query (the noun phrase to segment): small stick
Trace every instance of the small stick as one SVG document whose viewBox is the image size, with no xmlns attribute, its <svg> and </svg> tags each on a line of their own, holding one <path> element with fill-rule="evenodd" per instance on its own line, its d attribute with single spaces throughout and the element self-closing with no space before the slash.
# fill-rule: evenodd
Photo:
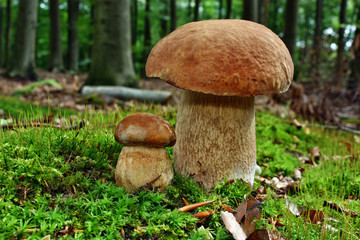
<svg viewBox="0 0 360 240">
<path fill-rule="evenodd" d="M 205 205 L 213 203 L 215 201 L 208 201 L 206 202 L 197 203 L 189 205 L 188 205 L 178 209 L 181 212 L 186 212 L 197 208 Z"/>
</svg>

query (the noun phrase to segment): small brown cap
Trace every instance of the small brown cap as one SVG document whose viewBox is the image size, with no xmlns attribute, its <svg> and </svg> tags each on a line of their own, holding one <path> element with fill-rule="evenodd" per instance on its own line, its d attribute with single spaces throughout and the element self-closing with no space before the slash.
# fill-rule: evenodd
<svg viewBox="0 0 360 240">
<path fill-rule="evenodd" d="M 234 20 L 208 20 L 188 23 L 177 29 L 161 40 L 156 44 L 149 55 L 146 66 L 146 73 L 148 77 L 157 77 L 177 87 L 193 91 L 218 95 L 241 96 L 250 96 L 283 92 L 289 88 L 292 80 L 294 68 L 291 56 L 285 45 L 277 35 L 263 25 L 249 21 L 232 19 Z"/>
<path fill-rule="evenodd" d="M 165 119 L 157 115 L 149 113 L 135 113 L 128 116 L 121 120 L 116 129 L 114 134 L 115 140 L 121 144 L 128 146 L 139 146 L 166 147 L 173 146 L 176 140 L 175 133 L 170 123 Z"/>
</svg>

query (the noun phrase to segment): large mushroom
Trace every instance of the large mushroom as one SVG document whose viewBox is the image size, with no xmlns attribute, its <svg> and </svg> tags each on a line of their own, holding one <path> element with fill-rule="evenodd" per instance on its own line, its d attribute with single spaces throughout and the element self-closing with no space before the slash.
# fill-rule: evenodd
<svg viewBox="0 0 360 240">
<path fill-rule="evenodd" d="M 206 20 L 186 24 L 171 33 L 156 44 L 149 55 L 146 66 L 146 76 L 160 78 L 168 83 L 184 90 L 179 106 L 175 130 L 178 142 L 173 146 L 175 171 L 181 174 L 193 177 L 207 188 L 214 186 L 218 180 L 225 178 L 232 179 L 241 179 L 253 184 L 256 167 L 256 148 L 255 125 L 254 96 L 264 94 L 280 93 L 286 91 L 291 83 L 294 69 L 292 59 L 285 45 L 277 35 L 264 26 L 253 22 L 242 20 Z"/>
<path fill-rule="evenodd" d="M 166 186 L 170 184 L 173 178 L 173 170 L 171 162 L 165 147 L 174 146 L 176 139 L 174 130 L 167 120 L 157 115 L 149 113 L 134 113 L 121 120 L 117 126 L 114 135 L 117 142 L 124 145 L 121 152 L 116 166 L 115 177 L 116 184 L 123 187 L 131 192 L 135 191 L 142 187 L 151 187 L 161 191 L 165 190 Z"/>
</svg>

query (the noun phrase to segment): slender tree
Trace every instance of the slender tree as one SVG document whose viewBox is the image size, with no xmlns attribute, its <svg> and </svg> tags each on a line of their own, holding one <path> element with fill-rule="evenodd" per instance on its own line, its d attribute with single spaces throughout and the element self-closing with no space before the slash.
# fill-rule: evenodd
<svg viewBox="0 0 360 240">
<path fill-rule="evenodd" d="M 68 0 L 68 54 L 67 52 L 68 60 L 68 69 L 71 70 L 77 71 L 78 69 L 79 54 L 78 33 L 78 26 L 77 22 L 79 13 L 79 6 L 80 0 Z"/>
<path fill-rule="evenodd" d="M 269 10 L 270 0 L 265 0 L 263 9 L 263 13 L 262 24 L 266 26 L 268 26 L 269 20 Z"/>
<path fill-rule="evenodd" d="M 49 56 L 48 69 L 49 71 L 58 72 L 63 70 L 63 62 L 61 44 L 61 34 L 60 17 L 59 0 L 49 0 L 50 22 L 50 37 Z"/>
<path fill-rule="evenodd" d="M 174 31 L 176 29 L 177 25 L 177 15 L 176 0 L 170 0 L 170 31 Z"/>
<path fill-rule="evenodd" d="M 339 17 L 340 26 L 338 32 L 337 55 L 335 67 L 335 76 L 333 82 L 335 86 L 340 87 L 342 83 L 343 71 L 343 66 L 344 50 L 345 44 L 344 37 L 344 33 L 345 29 L 344 26 L 346 18 L 346 9 L 347 1 L 345 0 L 341 0 L 340 14 Z"/>
<path fill-rule="evenodd" d="M 6 11 L 6 21 L 5 40 L 5 68 L 8 69 L 10 64 L 9 58 L 10 60 L 10 53 L 11 35 L 11 21 L 12 13 L 11 0 L 7 0 Z"/>
<path fill-rule="evenodd" d="M 150 14 L 151 13 L 150 8 L 150 0 L 146 0 L 145 4 L 145 8 L 144 27 L 144 40 L 143 47 L 144 45 L 142 56 L 142 62 L 144 66 L 147 60 L 148 54 L 150 53 L 151 49 L 151 41 Z M 141 70 L 141 74 L 144 78 L 146 76 L 144 67 L 142 67 Z"/>
<path fill-rule="evenodd" d="M 232 0 L 227 0 L 226 3 L 227 1 L 226 10 L 226 14 L 225 18 L 228 19 L 232 18 L 231 17 L 232 4 Z"/>
<path fill-rule="evenodd" d="M 94 8 L 94 29 L 96 34 L 93 35 L 94 41 L 92 49 L 91 64 L 87 84 L 92 85 L 111 85 L 136 86 L 135 75 L 133 66 L 131 50 L 130 3 L 131 0 L 96 0 Z"/>
<path fill-rule="evenodd" d="M 351 89 L 355 89 L 360 86 L 360 1 L 358 1 L 354 8 L 355 9 L 357 10 L 356 19 L 356 24 L 357 28 L 356 29 L 355 34 L 350 50 L 351 54 L 350 67 L 351 72 L 349 78 L 347 86 L 347 88 Z"/>
<path fill-rule="evenodd" d="M 195 0 L 194 15 L 193 21 L 199 21 L 199 14 L 200 4 L 200 0 Z"/>
<path fill-rule="evenodd" d="M 243 0 L 243 14 L 242 18 L 245 20 L 249 20 L 252 21 L 257 22 L 258 18 L 258 0 Z"/>
<path fill-rule="evenodd" d="M 132 15 L 131 19 L 132 33 L 132 42 L 133 46 L 135 44 L 137 40 L 138 30 L 138 0 L 132 0 L 131 3 L 131 7 Z"/>
<path fill-rule="evenodd" d="M 263 22 L 263 18 L 264 16 L 263 11 L 264 13 L 265 0 L 258 0 L 258 4 L 257 8 L 258 6 L 257 13 L 257 22 L 262 24 Z"/>
<path fill-rule="evenodd" d="M 311 60 L 310 58 L 311 64 L 310 71 L 314 74 L 315 74 L 316 78 L 315 79 L 320 75 L 320 71 L 321 53 L 322 33 L 322 28 L 323 8 L 323 0 L 317 0 L 316 3 L 315 27 L 313 38 L 313 44 L 311 54 Z"/>
<path fill-rule="evenodd" d="M 278 15 L 280 6 L 279 1 L 280 0 L 271 0 L 269 6 L 270 13 L 269 20 L 269 28 L 276 33 L 280 33 L 279 25 L 278 22 L 279 22 Z"/>
<path fill-rule="evenodd" d="M 28 1 L 30 0 L 19 0 L 17 21 L 16 25 L 15 42 L 14 48 L 13 63 L 8 72 L 9 77 L 14 77 L 29 78 L 34 80 L 38 78 L 38 76 L 36 72 L 35 55 L 36 29 L 37 24 L 38 6 L 38 1 L 36 0 Z"/>
<path fill-rule="evenodd" d="M 289 51 L 292 57 L 294 58 L 295 49 L 296 43 L 297 20 L 299 1 L 300 0 L 287 0 L 286 4 L 285 21 L 284 35 L 283 40 Z"/>
<path fill-rule="evenodd" d="M 222 14 L 223 4 L 223 0 L 219 0 L 218 16 L 219 19 L 222 19 Z"/>
<path fill-rule="evenodd" d="M 0 2 L 0 67 L 2 67 L 4 61 L 3 60 L 3 54 L 4 56 L 3 51 L 3 26 L 4 10 L 4 6 L 2 2 Z"/>
<path fill-rule="evenodd" d="M 169 11 L 168 13 L 169 7 L 168 5 L 169 1 L 167 0 L 161 0 L 162 4 L 161 5 L 160 24 L 161 28 L 161 37 L 163 37 L 167 35 L 168 33 L 168 21 Z"/>
</svg>

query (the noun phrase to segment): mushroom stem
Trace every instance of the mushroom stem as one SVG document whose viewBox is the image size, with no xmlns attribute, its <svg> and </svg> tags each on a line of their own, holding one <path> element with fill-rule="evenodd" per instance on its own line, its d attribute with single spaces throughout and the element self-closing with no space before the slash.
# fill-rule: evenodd
<svg viewBox="0 0 360 240">
<path fill-rule="evenodd" d="M 233 179 L 241 179 L 253 185 L 255 172 L 256 160 L 255 114 L 254 107 L 254 97 L 220 96 L 189 91 L 190 90 L 184 90 L 179 106 L 175 131 L 177 137 L 177 141 L 174 147 L 174 160 L 175 170 L 179 173 L 187 176 L 191 176 L 197 181 L 202 182 L 205 187 L 209 189 L 215 185 L 217 181 L 224 178 Z"/>
<path fill-rule="evenodd" d="M 115 177 L 116 184 L 124 187 L 131 192 L 133 192 L 145 185 L 150 184 L 154 188 L 159 189 L 159 191 L 164 191 L 167 185 L 169 185 L 173 177 L 173 171 L 170 159 L 166 150 L 164 147 L 155 148 L 157 147 L 135 146 L 124 146 L 121 152 L 116 166 Z"/>
</svg>

